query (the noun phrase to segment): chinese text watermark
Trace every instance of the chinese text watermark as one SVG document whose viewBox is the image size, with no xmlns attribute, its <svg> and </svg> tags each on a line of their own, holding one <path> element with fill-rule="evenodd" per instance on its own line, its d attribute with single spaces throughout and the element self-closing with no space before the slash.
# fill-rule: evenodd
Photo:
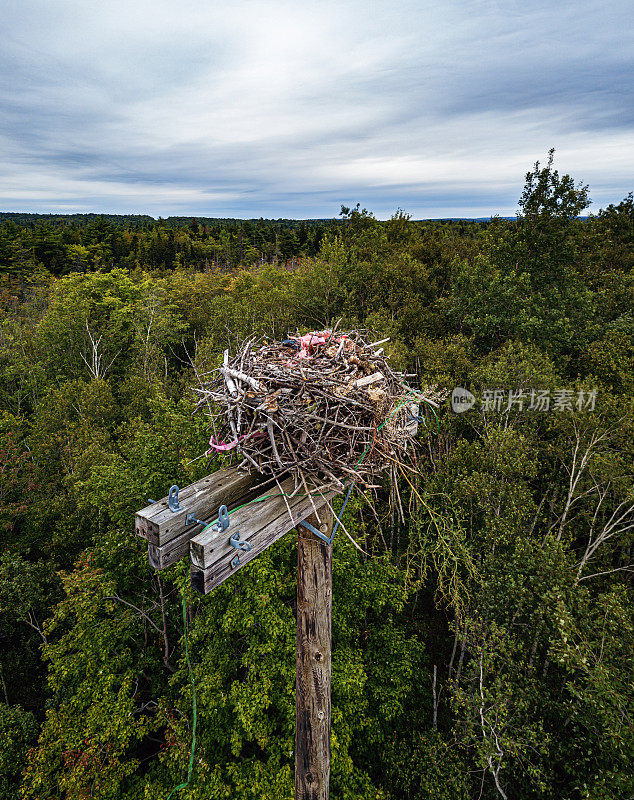
<svg viewBox="0 0 634 800">
<path fill-rule="evenodd" d="M 546 412 L 552 411 L 556 412 L 591 411 L 595 409 L 597 394 L 597 389 L 575 391 L 568 389 L 519 389 L 515 390 L 499 388 L 483 390 L 479 400 L 469 391 L 461 387 L 456 387 L 453 391 L 451 397 L 452 410 L 456 413 L 462 413 L 477 405 L 478 409 L 482 411 L 507 412 L 512 410 L 523 411 Z"/>
</svg>

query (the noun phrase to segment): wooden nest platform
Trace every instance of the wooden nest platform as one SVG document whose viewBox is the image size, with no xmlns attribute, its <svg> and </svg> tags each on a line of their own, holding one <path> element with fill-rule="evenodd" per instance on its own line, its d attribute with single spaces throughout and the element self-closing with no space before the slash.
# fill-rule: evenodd
<svg viewBox="0 0 634 800">
<path fill-rule="evenodd" d="M 340 488 L 352 482 L 367 486 L 372 484 L 376 474 L 391 466 L 415 463 L 414 439 L 423 406 L 437 407 L 447 394 L 434 386 L 415 390 L 406 383 L 406 375 L 392 370 L 381 345 L 388 340 L 373 342 L 361 331 L 320 330 L 274 342 L 246 340 L 232 359 L 226 350 L 224 362 L 211 382 L 196 390 L 199 394 L 198 408 L 207 407 L 212 418 L 213 433 L 207 456 L 237 451 L 258 473 L 275 477 L 287 473 L 294 476 L 298 485 L 319 482 Z"/>
</svg>

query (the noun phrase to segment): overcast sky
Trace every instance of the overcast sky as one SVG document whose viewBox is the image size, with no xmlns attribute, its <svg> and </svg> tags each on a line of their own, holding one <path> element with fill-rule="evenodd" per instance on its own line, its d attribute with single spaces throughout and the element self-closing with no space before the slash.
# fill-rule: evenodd
<svg viewBox="0 0 634 800">
<path fill-rule="evenodd" d="M 2 0 L 0 63 L 0 210 L 49 212 L 96 212 L 255 217 L 333 217 L 343 204 L 360 203 L 383 219 L 400 206 L 418 218 L 515 214 L 525 172 L 554 145 L 557 168 L 590 185 L 594 210 L 621 199 L 634 188 L 634 39 L 630 4 L 618 0 L 446 2 L 360 2 L 159 0 Z"/>
</svg>

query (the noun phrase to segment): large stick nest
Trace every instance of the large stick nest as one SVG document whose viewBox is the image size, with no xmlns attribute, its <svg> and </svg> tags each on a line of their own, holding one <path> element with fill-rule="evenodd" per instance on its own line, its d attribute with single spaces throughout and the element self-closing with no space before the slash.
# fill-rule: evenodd
<svg viewBox="0 0 634 800">
<path fill-rule="evenodd" d="M 416 390 L 407 385 L 404 374 L 391 370 L 380 342 L 368 342 L 363 332 L 323 330 L 291 337 L 281 342 L 245 341 L 231 360 L 225 351 L 224 362 L 210 383 L 197 390 L 200 396 L 198 407 L 208 405 L 212 417 L 214 430 L 207 455 L 237 450 L 258 472 L 274 476 L 290 471 L 298 480 L 329 481 L 340 487 L 352 480 L 363 485 L 371 484 L 375 475 L 390 466 L 415 463 L 414 437 L 418 426 L 418 415 L 444 398 L 445 393 L 433 387 Z"/>
</svg>

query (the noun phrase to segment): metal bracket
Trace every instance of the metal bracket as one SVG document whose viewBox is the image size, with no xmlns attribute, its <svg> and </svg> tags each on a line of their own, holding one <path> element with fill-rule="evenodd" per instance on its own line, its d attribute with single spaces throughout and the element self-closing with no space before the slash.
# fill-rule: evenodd
<svg viewBox="0 0 634 800">
<path fill-rule="evenodd" d="M 243 552 L 249 552 L 252 548 L 251 544 L 246 541 L 240 540 L 240 534 L 237 530 L 236 532 L 232 534 L 229 540 L 229 544 L 233 547 Z"/>
<path fill-rule="evenodd" d="M 178 498 L 179 493 L 179 489 L 178 485 L 174 485 L 169 489 L 168 496 L 168 505 L 170 510 L 174 513 L 182 510 Z"/>
<path fill-rule="evenodd" d="M 224 531 L 229 527 L 230 523 L 230 519 L 228 511 L 226 505 L 222 505 L 219 510 L 218 515 L 218 519 L 217 523 L 219 531 Z"/>
<path fill-rule="evenodd" d="M 253 548 L 249 542 L 240 540 L 240 532 L 236 531 L 229 539 L 229 544 L 233 547 L 240 551 L 231 560 L 230 564 L 233 570 L 240 565 L 240 552 L 248 552 Z"/>
<path fill-rule="evenodd" d="M 191 513 L 186 516 L 186 525 L 195 524 L 203 525 L 204 526 L 208 524 L 204 521 L 197 519 L 193 513 Z"/>
<path fill-rule="evenodd" d="M 209 530 L 213 532 L 221 532 L 227 529 L 230 524 L 230 517 L 226 505 L 223 505 L 219 507 L 218 518 L 215 522 L 207 524 L 196 519 L 192 513 L 187 518 L 207 526 L 203 530 L 203 532 Z"/>
<path fill-rule="evenodd" d="M 351 494 L 354 484 L 349 487 L 346 497 L 339 513 L 336 517 L 336 521 L 331 536 L 327 537 L 324 533 L 317 529 L 311 524 L 305 521 L 300 522 L 299 524 L 314 534 L 328 545 L 332 546 L 333 540 L 339 526 L 346 506 Z"/>
<path fill-rule="evenodd" d="M 313 526 L 312 524 L 305 521 L 303 521 L 298 524 L 311 532 L 328 545 L 332 545 L 333 540 L 334 536 L 334 529 L 333 534 L 330 538 L 322 532 Z"/>
</svg>

